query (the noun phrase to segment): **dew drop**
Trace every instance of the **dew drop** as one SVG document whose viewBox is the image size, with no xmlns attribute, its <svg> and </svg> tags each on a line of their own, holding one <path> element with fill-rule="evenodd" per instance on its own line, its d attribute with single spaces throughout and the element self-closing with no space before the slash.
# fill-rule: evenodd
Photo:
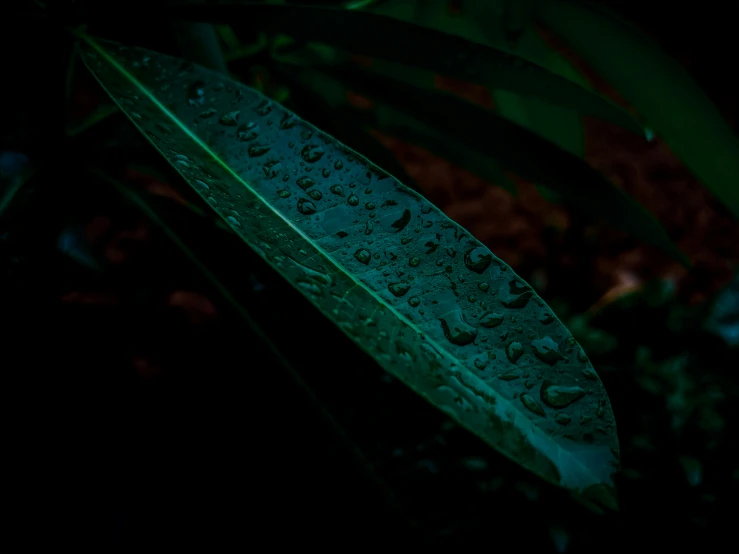
<svg viewBox="0 0 739 554">
<path fill-rule="evenodd" d="M 464 346 L 472 343 L 475 339 L 478 333 L 477 329 L 469 325 L 462 320 L 459 312 L 455 311 L 447 314 L 439 318 L 445 336 L 450 343 L 460 346 Z"/>
<path fill-rule="evenodd" d="M 523 353 L 523 346 L 519 342 L 513 341 L 507 345 L 505 349 L 506 355 L 511 362 L 516 363 Z"/>
<path fill-rule="evenodd" d="M 302 177 L 297 180 L 298 185 L 301 189 L 306 190 L 316 184 L 316 181 L 309 177 Z"/>
<path fill-rule="evenodd" d="M 533 292 L 529 287 L 521 283 L 515 279 L 511 279 L 508 284 L 509 291 L 507 297 L 501 299 L 501 303 L 508 308 L 516 308 L 516 309 L 525 307 L 532 296 Z"/>
<path fill-rule="evenodd" d="M 248 155 L 251 157 L 260 157 L 266 154 L 270 150 L 270 146 L 258 145 L 257 144 L 249 146 L 248 151 Z"/>
<path fill-rule="evenodd" d="M 406 208 L 400 218 L 390 225 L 392 228 L 396 229 L 396 233 L 401 231 L 409 224 L 411 217 L 411 211 Z"/>
<path fill-rule="evenodd" d="M 411 297 L 408 301 L 408 304 L 412 307 L 416 307 L 420 304 L 420 300 L 419 298 L 414 296 L 415 297 Z"/>
<path fill-rule="evenodd" d="M 259 131 L 259 126 L 253 122 L 249 122 L 249 123 L 241 125 L 237 130 L 237 137 L 239 141 L 244 142 L 250 141 L 255 139 L 258 135 Z"/>
<path fill-rule="evenodd" d="M 493 328 L 501 324 L 504 318 L 505 317 L 501 314 L 490 312 L 481 316 L 479 322 L 480 325 L 487 328 Z"/>
<path fill-rule="evenodd" d="M 291 194 L 287 189 L 280 189 L 282 190 L 278 190 L 277 193 L 280 198 L 287 198 L 292 195 Z"/>
<path fill-rule="evenodd" d="M 205 100 L 205 83 L 202 81 L 197 81 L 188 86 L 187 93 L 186 93 L 188 101 L 191 106 L 203 105 Z"/>
<path fill-rule="evenodd" d="M 334 164 L 334 168 L 337 170 L 339 170 L 343 169 L 344 166 L 342 161 L 341 160 L 337 160 Z"/>
<path fill-rule="evenodd" d="M 280 125 L 280 129 L 289 129 L 293 127 L 297 124 L 298 120 L 296 117 L 291 114 L 285 114 L 282 119 Z"/>
<path fill-rule="evenodd" d="M 525 407 L 531 412 L 537 415 L 544 417 L 546 416 L 546 414 L 541 406 L 529 395 L 529 394 L 525 393 L 520 396 L 520 398 Z"/>
<path fill-rule="evenodd" d="M 583 369 L 581 373 L 586 379 L 591 380 L 597 380 L 598 378 L 597 374 L 593 368 L 592 367 L 588 367 L 584 369 Z"/>
<path fill-rule="evenodd" d="M 318 146 L 311 145 L 307 145 L 302 149 L 301 153 L 302 159 L 309 163 L 314 163 L 321 159 L 325 153 L 323 149 Z"/>
<path fill-rule="evenodd" d="M 558 424 L 563 425 L 567 425 L 571 420 L 571 416 L 565 413 L 561 412 L 560 412 L 555 415 L 555 420 Z"/>
<path fill-rule="evenodd" d="M 477 369 L 481 370 L 485 369 L 488 363 L 485 359 L 478 358 L 474 360 L 474 365 Z"/>
<path fill-rule="evenodd" d="M 411 257 L 409 261 L 409 265 L 412 267 L 417 267 L 420 263 L 420 258 L 416 257 Z"/>
<path fill-rule="evenodd" d="M 347 201 L 349 205 L 353 206 L 357 206 L 359 202 L 359 201 L 356 195 L 352 194 L 348 199 Z"/>
<path fill-rule="evenodd" d="M 553 408 L 562 408 L 567 406 L 585 396 L 585 390 L 579 387 L 575 386 L 568 387 L 555 385 L 549 381 L 544 381 L 541 388 L 540 396 L 542 401 L 547 405 Z"/>
<path fill-rule="evenodd" d="M 211 108 L 202 112 L 197 116 L 202 119 L 206 119 L 216 114 L 217 112 L 216 110 Z"/>
<path fill-rule="evenodd" d="M 367 202 L 366 204 L 365 202 L 365 208 L 368 210 L 374 210 L 375 208 L 375 204 L 371 202 Z"/>
<path fill-rule="evenodd" d="M 555 320 L 554 315 L 550 312 L 544 312 L 539 316 L 538 320 L 541 324 L 546 325 L 550 324 Z"/>
<path fill-rule="evenodd" d="M 371 259 L 371 253 L 366 249 L 359 249 L 354 253 L 354 257 L 361 263 L 365 265 L 368 265 Z"/>
<path fill-rule="evenodd" d="M 271 112 L 272 108 L 272 104 L 269 100 L 265 100 L 262 104 L 255 109 L 256 113 L 261 116 L 263 116 L 267 115 Z"/>
<path fill-rule="evenodd" d="M 264 175 L 269 179 L 276 177 L 279 172 L 281 168 L 281 163 L 277 161 L 267 162 L 263 167 Z"/>
<path fill-rule="evenodd" d="M 338 196 L 343 197 L 344 193 L 343 189 L 341 185 L 335 184 L 330 187 L 330 192 Z"/>
<path fill-rule="evenodd" d="M 316 208 L 313 203 L 306 199 L 300 199 L 298 202 L 298 211 L 304 215 L 308 215 L 316 213 Z"/>
<path fill-rule="evenodd" d="M 405 295 L 410 289 L 410 285 L 406 282 L 399 282 L 395 283 L 388 284 L 388 290 L 396 297 L 401 297 Z"/>
<path fill-rule="evenodd" d="M 234 111 L 225 114 L 220 118 L 219 123 L 226 126 L 234 126 L 238 124 L 238 120 L 240 112 L 238 111 Z"/>
<path fill-rule="evenodd" d="M 489 284 L 486 282 L 479 282 L 478 285 L 479 290 L 483 292 L 487 292 L 489 289 Z"/>
<path fill-rule="evenodd" d="M 322 194 L 319 190 L 315 190 L 315 189 L 308 192 L 308 196 L 314 200 L 318 201 L 322 199 Z"/>
<path fill-rule="evenodd" d="M 483 273 L 488 268 L 492 261 L 492 254 L 482 247 L 478 247 L 468 250 L 464 257 L 464 263 L 469 269 L 479 274 Z"/>
<path fill-rule="evenodd" d="M 539 359 L 550 365 L 554 365 L 558 361 L 563 360 L 564 356 L 560 353 L 558 344 L 548 336 L 546 336 L 540 339 L 532 341 L 531 345 L 534 351 L 535 356 Z"/>
</svg>

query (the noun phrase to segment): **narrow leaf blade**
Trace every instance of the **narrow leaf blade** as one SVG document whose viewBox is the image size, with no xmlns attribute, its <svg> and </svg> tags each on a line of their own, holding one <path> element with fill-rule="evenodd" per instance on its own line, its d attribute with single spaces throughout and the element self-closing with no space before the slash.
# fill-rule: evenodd
<svg viewBox="0 0 739 554">
<path fill-rule="evenodd" d="M 611 499 L 612 477 L 618 463 L 618 443 L 608 398 L 584 353 L 532 289 L 481 244 L 432 205 L 357 154 L 252 89 L 224 79 L 221 75 L 164 55 L 83 37 L 87 44 L 84 61 L 113 98 L 154 146 L 262 258 L 383 367 L 501 452 L 542 477 L 589 498 Z"/>
<path fill-rule="evenodd" d="M 179 5 L 165 16 L 171 18 L 231 25 L 235 28 L 250 27 L 272 33 L 284 33 L 304 40 L 321 42 L 337 46 L 355 53 L 423 68 L 443 75 L 536 97 L 551 103 L 576 110 L 580 113 L 594 116 L 639 133 L 641 129 L 627 112 L 600 96 L 517 56 L 455 36 L 389 17 L 365 11 L 294 5 L 274 5 L 251 2 L 220 2 L 213 5 Z"/>
<path fill-rule="evenodd" d="M 657 43 L 626 25 L 583 4 L 554 0 L 542 0 L 538 13 L 542 22 L 566 41 L 576 52 L 623 96 L 686 165 L 727 207 L 739 219 L 739 140 L 707 96 L 678 63 L 663 52 Z"/>
<path fill-rule="evenodd" d="M 585 212 L 612 225 L 657 248 L 684 265 L 690 266 L 689 260 L 674 244 L 656 218 L 642 206 L 582 160 L 522 127 L 516 125 L 494 113 L 447 94 L 423 89 L 370 71 L 346 67 L 329 71 L 347 85 L 395 108 L 434 128 L 442 136 L 449 136 L 471 150 L 477 151 L 501 162 L 506 168 L 514 171 L 529 181 L 541 184 L 562 195 L 573 205 Z"/>
</svg>

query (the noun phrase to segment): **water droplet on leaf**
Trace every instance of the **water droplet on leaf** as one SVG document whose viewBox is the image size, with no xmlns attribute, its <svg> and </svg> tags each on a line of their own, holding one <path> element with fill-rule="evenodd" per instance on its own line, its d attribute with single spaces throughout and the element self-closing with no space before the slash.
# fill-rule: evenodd
<svg viewBox="0 0 739 554">
<path fill-rule="evenodd" d="M 523 346 L 519 342 L 513 341 L 507 345 L 505 349 L 506 355 L 511 362 L 514 363 L 520 358 L 523 353 Z"/>
<path fill-rule="evenodd" d="M 555 385 L 549 381 L 545 381 L 542 385 L 540 395 L 543 402 L 547 405 L 553 408 L 561 408 L 565 407 L 581 398 L 585 395 L 585 390 L 577 386 L 568 387 Z"/>
<path fill-rule="evenodd" d="M 308 145 L 303 148 L 301 155 L 304 160 L 309 163 L 314 163 L 321 159 L 325 153 L 323 149 L 318 146 Z"/>
<path fill-rule="evenodd" d="M 531 345 L 534 351 L 535 356 L 539 359 L 550 365 L 554 364 L 558 361 L 563 360 L 564 356 L 559 351 L 559 345 L 550 337 L 546 336 L 540 339 L 532 341 Z"/>
<path fill-rule="evenodd" d="M 298 202 L 298 211 L 304 215 L 308 215 L 316 213 L 316 208 L 313 203 L 306 199 L 300 199 Z"/>
<path fill-rule="evenodd" d="M 464 263 L 469 269 L 477 273 L 481 274 L 488 268 L 492 261 L 492 255 L 484 247 L 478 247 L 468 250 L 464 257 Z"/>
<path fill-rule="evenodd" d="M 406 282 L 398 282 L 396 283 L 392 283 L 388 285 L 388 289 L 393 295 L 397 297 L 401 297 L 407 293 L 410 289 L 410 285 Z"/>
<path fill-rule="evenodd" d="M 368 265 L 371 259 L 371 253 L 366 249 L 359 249 L 354 253 L 354 257 L 361 263 L 365 265 Z"/>
</svg>

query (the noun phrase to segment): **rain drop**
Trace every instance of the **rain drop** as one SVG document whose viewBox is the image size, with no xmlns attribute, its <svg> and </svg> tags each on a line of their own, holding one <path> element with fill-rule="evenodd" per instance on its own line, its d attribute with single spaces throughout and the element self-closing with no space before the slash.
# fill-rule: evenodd
<svg viewBox="0 0 739 554">
<path fill-rule="evenodd" d="M 532 341 L 531 345 L 534 351 L 535 356 L 539 359 L 550 365 L 554 365 L 557 361 L 565 359 L 564 357 L 559 351 L 559 345 L 550 337 L 546 336 L 540 339 Z"/>
<path fill-rule="evenodd" d="M 297 180 L 298 185 L 301 189 L 306 190 L 316 184 L 316 181 L 309 177 L 302 177 Z"/>
<path fill-rule="evenodd" d="M 503 305 L 508 308 L 522 308 L 526 306 L 533 294 L 533 291 L 527 286 L 514 279 L 509 281 L 508 286 L 509 289 L 507 298 L 501 300 Z"/>
<path fill-rule="evenodd" d="M 440 318 L 439 317 L 445 337 L 453 344 L 460 346 L 464 346 L 472 343 L 475 339 L 478 333 L 477 329 L 465 323 L 461 318 L 459 312 L 452 312 Z"/>
<path fill-rule="evenodd" d="M 330 192 L 338 196 L 343 197 L 344 193 L 343 189 L 341 185 L 335 184 L 337 185 L 333 185 L 329 188 Z"/>
<path fill-rule="evenodd" d="M 477 273 L 481 274 L 488 268 L 492 261 L 492 254 L 483 247 L 477 247 L 467 251 L 464 257 L 464 263 L 469 269 Z"/>
<path fill-rule="evenodd" d="M 300 199 L 298 202 L 298 211 L 303 214 L 308 215 L 316 213 L 316 208 L 314 204 L 306 199 Z"/>
<path fill-rule="evenodd" d="M 325 153 L 323 149 L 317 146 L 309 145 L 304 147 L 301 153 L 302 158 L 309 163 L 314 163 L 321 159 Z"/>
<path fill-rule="evenodd" d="M 546 325 L 550 324 L 555 320 L 554 315 L 550 312 L 544 312 L 539 316 L 538 320 L 541 324 Z"/>
<path fill-rule="evenodd" d="M 479 322 L 480 325 L 487 328 L 493 328 L 501 324 L 504 318 L 505 317 L 501 314 L 489 312 L 481 316 Z"/>
<path fill-rule="evenodd" d="M 581 398 L 585 395 L 585 390 L 577 386 L 568 387 L 555 385 L 549 381 L 544 381 L 541 388 L 540 396 L 542 401 L 547 405 L 553 408 L 562 408 L 571 404 Z"/>
<path fill-rule="evenodd" d="M 251 157 L 260 157 L 266 154 L 270 150 L 270 146 L 256 145 L 257 144 L 249 146 L 248 151 L 248 155 Z"/>
<path fill-rule="evenodd" d="M 264 116 L 270 113 L 272 109 L 272 105 L 270 101 L 266 100 L 263 103 L 255 109 L 256 113 L 261 116 Z"/>
<path fill-rule="evenodd" d="M 410 289 L 410 285 L 406 282 L 399 282 L 395 283 L 388 284 L 388 290 L 396 297 L 401 297 L 405 295 Z"/>
<path fill-rule="evenodd" d="M 348 199 L 347 201 L 349 205 L 353 206 L 357 206 L 359 202 L 359 201 L 356 195 L 352 194 Z"/>
<path fill-rule="evenodd" d="M 239 141 L 244 142 L 250 141 L 258 137 L 259 130 L 259 126 L 253 122 L 249 122 L 249 123 L 241 125 L 237 130 L 237 137 Z"/>
<path fill-rule="evenodd" d="M 284 115 L 281 121 L 280 126 L 281 129 L 289 129 L 296 125 L 298 121 L 296 117 L 289 113 Z"/>
<path fill-rule="evenodd" d="M 520 396 L 522 402 L 527 409 L 533 413 L 545 418 L 546 414 L 541 406 L 529 395 L 529 394 L 525 393 Z"/>
<path fill-rule="evenodd" d="M 312 190 L 308 192 L 308 196 L 314 200 L 318 201 L 322 199 L 322 193 L 318 190 Z"/>
<path fill-rule="evenodd" d="M 234 111 L 225 114 L 220 118 L 219 123 L 226 126 L 233 126 L 237 125 L 240 111 Z"/>
<path fill-rule="evenodd" d="M 505 349 L 506 355 L 512 363 L 516 363 L 523 353 L 523 346 L 518 342 L 515 341 L 508 344 Z"/>
<path fill-rule="evenodd" d="M 365 265 L 368 265 L 371 259 L 371 253 L 366 249 L 359 249 L 354 253 L 354 257 L 361 263 Z"/>
</svg>

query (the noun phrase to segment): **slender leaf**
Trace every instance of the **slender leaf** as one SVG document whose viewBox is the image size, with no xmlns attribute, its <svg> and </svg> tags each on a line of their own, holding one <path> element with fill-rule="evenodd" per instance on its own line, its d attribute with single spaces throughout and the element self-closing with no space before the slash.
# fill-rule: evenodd
<svg viewBox="0 0 739 554">
<path fill-rule="evenodd" d="M 519 57 L 445 33 L 371 12 L 322 7 L 313 7 L 290 5 L 269 5 L 253 2 L 218 2 L 210 5 L 180 5 L 172 8 L 165 14 L 152 13 L 151 17 L 162 17 L 233 25 L 234 29 L 249 27 L 272 33 L 283 33 L 305 40 L 321 42 L 337 46 L 355 53 L 419 67 L 447 76 L 536 97 L 553 104 L 574 109 L 581 113 L 594 116 L 640 133 L 641 128 L 628 113 L 606 99 Z"/>
<path fill-rule="evenodd" d="M 640 33 L 634 32 L 626 25 L 583 4 L 557 0 L 541 0 L 538 13 L 542 22 L 561 37 L 592 67 L 604 78 L 645 118 L 646 122 L 671 148 L 686 165 L 728 208 L 739 219 L 739 141 L 708 97 L 677 62 L 664 53 L 657 43 Z"/>
<path fill-rule="evenodd" d="M 225 80 L 221 75 L 158 53 L 95 40 L 80 34 L 86 45 L 83 59 L 114 100 L 158 150 L 257 253 L 386 370 L 504 454 L 545 479 L 594 500 L 613 506 L 612 477 L 618 463 L 618 440 L 608 398 L 586 355 L 539 297 L 509 267 L 427 201 L 348 148 L 250 88 Z M 323 353 L 330 356 L 331 344 L 325 344 Z"/>
<path fill-rule="evenodd" d="M 387 103 L 435 129 L 441 136 L 450 137 L 469 148 L 501 161 L 504 167 L 512 170 L 529 181 L 542 184 L 560 194 L 572 204 L 591 215 L 608 223 L 659 249 L 686 266 L 690 263 L 686 257 L 672 242 L 657 220 L 644 208 L 585 162 L 549 142 L 493 113 L 448 94 L 426 90 L 368 71 L 360 71 L 348 67 L 330 72 L 346 84 L 374 99 Z"/>
<path fill-rule="evenodd" d="M 280 72 L 284 77 L 317 94 L 333 108 L 333 120 L 343 121 L 347 118 L 353 119 L 356 126 L 366 129 L 375 129 L 426 150 L 445 159 L 456 166 L 467 170 L 491 184 L 500 186 L 515 196 L 517 192 L 516 185 L 509 179 L 498 161 L 469 148 L 448 136 L 386 104 L 375 102 L 372 110 L 358 110 L 350 105 L 347 99 L 347 88 L 339 81 L 322 72 L 316 70 L 287 68 Z M 393 170 L 399 163 L 387 158 L 388 154 L 381 158 L 373 156 L 375 149 L 365 150 L 357 144 L 357 148 L 352 144 L 347 144 L 364 155 L 404 183 L 403 174 Z M 366 143 L 361 146 L 372 146 Z"/>
</svg>

